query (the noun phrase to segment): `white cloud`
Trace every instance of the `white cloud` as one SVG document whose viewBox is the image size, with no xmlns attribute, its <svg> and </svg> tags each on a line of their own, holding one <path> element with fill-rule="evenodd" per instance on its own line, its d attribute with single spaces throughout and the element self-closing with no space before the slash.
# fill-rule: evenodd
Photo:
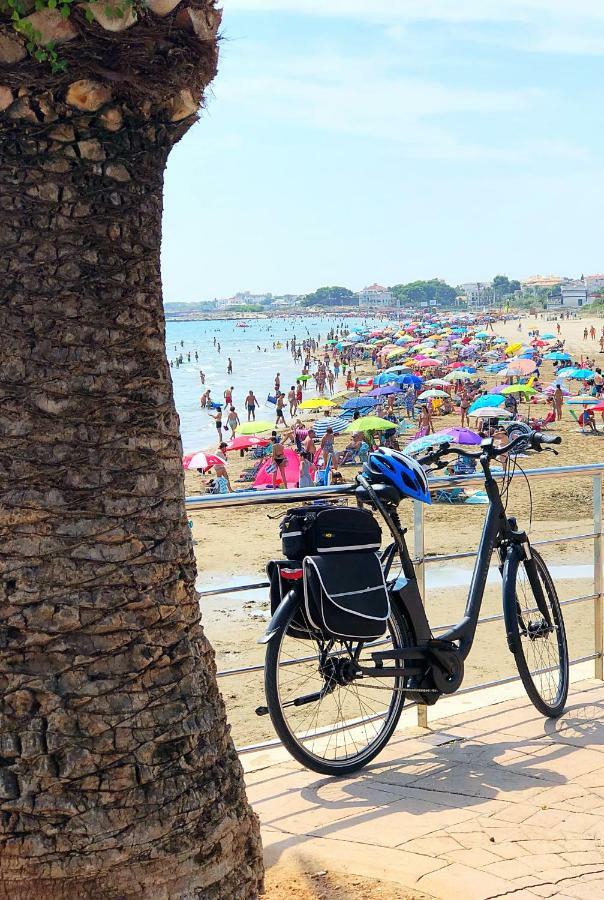
<svg viewBox="0 0 604 900">
<path fill-rule="evenodd" d="M 556 140 L 544 142 L 518 138 L 508 147 L 488 139 L 488 118 L 530 113 L 543 97 L 542 92 L 531 89 L 495 89 L 465 88 L 391 74 L 384 58 L 330 55 L 268 59 L 259 52 L 253 56 L 261 61 L 257 71 L 230 71 L 228 64 L 215 85 L 217 102 L 233 102 L 253 111 L 256 118 L 291 124 L 307 129 L 369 139 L 398 145 L 403 156 L 457 160 L 489 160 L 506 164 L 549 158 L 584 159 L 585 151 L 569 142 Z M 485 136 L 484 140 L 471 139 L 464 131 L 469 123 L 471 131 Z"/>
<path fill-rule="evenodd" d="M 416 23 L 439 23 L 450 26 L 471 24 L 496 26 L 507 25 L 516 26 L 518 34 L 512 42 L 508 34 L 502 33 L 499 37 L 502 43 L 514 45 L 528 51 L 561 54 L 601 54 L 604 50 L 604 3 L 600 0 L 369 0 L 268 0 L 228 0 L 227 12 L 249 12 L 294 13 L 305 16 L 338 19 L 349 19 L 364 23 L 380 24 L 389 28 L 399 28 Z"/>
</svg>

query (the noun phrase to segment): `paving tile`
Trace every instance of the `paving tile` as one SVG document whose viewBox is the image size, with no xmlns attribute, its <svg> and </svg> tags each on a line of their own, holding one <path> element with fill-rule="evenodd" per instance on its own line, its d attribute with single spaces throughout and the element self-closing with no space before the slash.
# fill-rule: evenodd
<svg viewBox="0 0 604 900">
<path fill-rule="evenodd" d="M 509 880 L 494 876 L 461 864 L 454 863 L 444 868 L 424 876 L 418 884 L 419 888 L 437 897 L 445 897 L 449 900 L 484 900 L 509 892 L 514 889 L 513 883 Z M 513 896 L 517 900 L 518 894 Z"/>
<path fill-rule="evenodd" d="M 449 861 L 466 865 L 479 869 L 486 869 L 487 867 L 498 863 L 503 865 L 502 861 L 488 850 L 480 847 L 462 848 L 444 853 L 440 852 L 439 855 L 441 858 L 445 857 Z M 505 863 L 509 872 L 510 866 L 509 862 Z"/>
<path fill-rule="evenodd" d="M 423 876 L 446 866 L 444 861 L 398 849 L 370 846 L 343 841 L 290 835 L 277 829 L 263 828 L 262 835 L 266 867 L 289 866 L 296 865 L 307 871 L 327 870 L 353 875 L 389 881 L 412 888 Z"/>
<path fill-rule="evenodd" d="M 461 844 L 447 833 L 436 832 L 427 837 L 415 838 L 410 840 L 401 846 L 401 848 L 419 854 L 443 858 L 448 856 L 452 852 L 463 849 Z"/>
</svg>

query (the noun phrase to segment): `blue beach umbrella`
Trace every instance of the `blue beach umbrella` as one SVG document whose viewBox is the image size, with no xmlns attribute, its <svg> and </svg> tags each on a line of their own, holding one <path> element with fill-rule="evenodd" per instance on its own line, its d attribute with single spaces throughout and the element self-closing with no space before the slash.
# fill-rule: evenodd
<svg viewBox="0 0 604 900">
<path fill-rule="evenodd" d="M 347 410 L 366 409 L 376 406 L 378 402 L 375 398 L 367 396 L 357 397 L 349 399 L 342 404 L 342 408 Z"/>
<path fill-rule="evenodd" d="M 542 339 L 547 340 L 551 340 L 555 339 L 556 336 L 555 335 L 550 333 L 545 333 L 547 334 L 541 335 Z"/>
<path fill-rule="evenodd" d="M 589 380 L 594 378 L 594 372 L 589 369 L 586 368 L 582 369 L 577 369 L 565 377 L 573 379 L 582 380 Z"/>
<path fill-rule="evenodd" d="M 544 355 L 544 359 L 550 360 L 563 361 L 571 361 L 571 356 L 567 353 L 559 351 L 554 351 L 548 353 Z"/>
<path fill-rule="evenodd" d="M 505 401 L 505 397 L 500 394 L 489 394 L 477 398 L 469 409 L 469 412 L 474 412 L 482 408 L 501 406 Z"/>
<path fill-rule="evenodd" d="M 422 437 L 412 441 L 404 447 L 404 452 L 408 454 L 413 455 L 423 451 L 430 447 L 449 442 L 453 443 L 452 435 L 441 433 L 439 434 L 433 434 Z"/>
</svg>

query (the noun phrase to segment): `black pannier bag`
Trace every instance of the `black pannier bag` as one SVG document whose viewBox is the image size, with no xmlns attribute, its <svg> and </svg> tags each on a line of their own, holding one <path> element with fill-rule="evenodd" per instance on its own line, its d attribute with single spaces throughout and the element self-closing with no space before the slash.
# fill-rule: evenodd
<svg viewBox="0 0 604 900">
<path fill-rule="evenodd" d="M 376 554 L 369 552 L 347 552 L 331 556 L 307 556 L 303 562 L 304 588 L 304 604 L 309 623 L 326 638 L 348 639 L 356 641 L 370 641 L 380 638 L 385 634 L 390 610 L 389 598 L 382 567 Z"/>
<path fill-rule="evenodd" d="M 311 636 L 312 632 L 309 628 L 304 609 L 303 596 L 303 572 L 302 563 L 298 561 L 281 560 L 269 562 L 266 569 L 270 584 L 271 617 L 290 591 L 294 591 L 300 603 L 300 610 L 293 619 L 287 630 L 288 635 L 292 638 L 306 640 Z"/>
<path fill-rule="evenodd" d="M 326 506 L 308 506 L 289 510 L 281 523 L 282 550 L 285 556 L 292 560 L 302 560 L 305 556 L 321 554 L 339 554 L 354 551 L 377 551 L 381 543 L 381 530 L 378 523 L 370 511 L 354 507 Z"/>
</svg>

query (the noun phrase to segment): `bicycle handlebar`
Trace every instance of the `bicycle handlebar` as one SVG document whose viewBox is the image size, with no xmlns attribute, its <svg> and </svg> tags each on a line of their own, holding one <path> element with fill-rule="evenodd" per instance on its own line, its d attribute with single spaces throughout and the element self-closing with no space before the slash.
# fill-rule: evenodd
<svg viewBox="0 0 604 900">
<path fill-rule="evenodd" d="M 530 448 L 540 452 L 542 444 L 560 445 L 561 441 L 560 435 L 549 435 L 534 431 L 526 434 L 522 434 L 515 438 L 506 445 L 501 447 L 495 447 L 488 439 L 484 441 L 480 449 L 473 452 L 454 447 L 448 442 L 441 445 L 419 459 L 420 464 L 425 465 L 440 461 L 447 453 L 455 453 L 465 458 L 479 460 L 484 454 L 489 459 L 494 459 L 510 452 L 529 442 Z"/>
</svg>

